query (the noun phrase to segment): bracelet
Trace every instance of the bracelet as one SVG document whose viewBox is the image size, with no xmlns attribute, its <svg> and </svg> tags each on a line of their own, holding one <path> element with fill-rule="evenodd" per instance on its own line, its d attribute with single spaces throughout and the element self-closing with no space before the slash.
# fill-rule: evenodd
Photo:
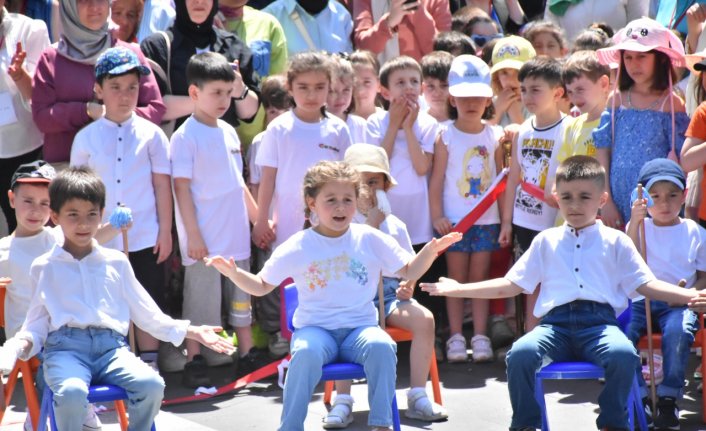
<svg viewBox="0 0 706 431">
<path fill-rule="evenodd" d="M 233 97 L 233 99 L 237 101 L 241 101 L 245 99 L 249 93 L 249 88 L 246 84 L 244 87 L 245 87 L 243 93 L 238 97 Z"/>
</svg>

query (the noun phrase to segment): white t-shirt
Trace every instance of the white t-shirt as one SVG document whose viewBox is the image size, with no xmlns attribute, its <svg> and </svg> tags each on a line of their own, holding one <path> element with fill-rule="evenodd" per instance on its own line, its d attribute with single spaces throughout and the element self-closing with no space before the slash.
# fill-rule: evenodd
<svg viewBox="0 0 706 431">
<path fill-rule="evenodd" d="M 352 223 L 346 233 L 336 238 L 323 236 L 311 229 L 299 231 L 276 249 L 259 274 L 266 283 L 277 285 L 289 277 L 293 278 L 297 288 L 299 305 L 293 317 L 294 327 L 319 326 L 325 329 L 352 328 L 378 324 L 378 313 L 372 301 L 376 293 L 381 271 L 395 272 L 401 270 L 413 257 L 398 245 L 395 239 L 367 225 Z"/>
<path fill-rule="evenodd" d="M 451 123 L 441 134 L 441 140 L 446 146 L 448 154 L 448 159 L 444 182 L 443 199 L 444 215 L 454 224 L 460 222 L 466 215 L 492 183 L 497 174 L 495 159 L 495 152 L 499 144 L 499 140 L 503 132 L 502 128 L 498 126 L 486 125 L 479 134 L 471 134 L 462 132 Z M 476 225 L 498 224 L 500 221 L 497 203 L 493 203 L 491 207 L 477 220 Z"/>
<path fill-rule="evenodd" d="M 428 179 L 426 175 L 419 176 L 414 169 L 409 152 L 404 131 L 399 129 L 396 136 L 390 161 L 390 170 L 398 185 L 387 192 L 393 212 L 407 225 L 413 245 L 428 242 L 432 237 L 432 226 L 429 206 L 428 187 Z M 438 131 L 438 123 L 434 118 L 424 112 L 420 112 L 414 125 L 413 130 L 424 152 L 432 154 Z M 368 144 L 380 145 L 389 126 L 389 113 L 382 111 L 371 115 L 367 123 Z"/>
<path fill-rule="evenodd" d="M 544 190 L 547 178 L 554 175 L 549 170 L 556 165 L 554 161 L 563 142 L 564 128 L 571 122 L 572 118 L 566 116 L 557 122 L 545 128 L 534 128 L 535 119 L 533 115 L 521 125 L 517 140 L 517 148 L 514 162 L 519 163 L 521 171 L 520 181 L 534 185 Z M 513 213 L 513 224 L 536 231 L 541 231 L 554 225 L 558 211 L 523 190 L 519 184 L 516 192 Z"/>
<path fill-rule="evenodd" d="M 191 179 L 190 188 L 195 209 L 197 221 L 203 239 L 210 255 L 221 255 L 241 260 L 250 258 L 250 237 L 249 222 L 245 198 L 246 185 L 243 179 L 241 145 L 234 128 L 222 120 L 218 120 L 218 127 L 207 126 L 190 116 L 174 133 L 171 139 L 171 156 L 173 177 Z M 186 230 L 180 212 L 178 202 L 175 202 L 175 218 L 183 264 L 187 266 L 193 264 L 194 260 L 188 257 L 188 246 Z"/>
<path fill-rule="evenodd" d="M 621 231 L 604 226 L 599 220 L 593 225 L 577 230 L 567 224 L 544 230 L 537 235 L 529 248 L 513 266 L 505 277 L 530 294 L 542 283 L 533 314 L 540 318 L 554 308 L 576 300 L 587 300 L 610 304 L 616 311 L 616 317 L 628 307 L 628 298 L 636 296 L 636 289 L 655 278 L 634 246 L 630 238 Z"/>
<path fill-rule="evenodd" d="M 692 287 L 696 281 L 698 271 L 706 271 L 706 231 L 694 221 L 687 219 L 681 219 L 679 224 L 672 226 L 656 226 L 651 218 L 645 218 L 644 220 L 647 249 L 647 263 L 657 279 L 676 285 L 682 279 L 687 281 L 686 288 Z"/>
<path fill-rule="evenodd" d="M 266 130 L 256 157 L 256 164 L 277 169 L 272 207 L 273 219 L 276 225 L 276 238 L 271 247 L 276 247 L 304 227 L 304 202 L 302 194 L 303 179 L 306 171 L 320 161 L 326 160 L 341 161 L 346 150 L 351 144 L 351 138 L 347 125 L 339 118 L 330 114 L 318 123 L 309 123 L 302 121 L 290 110 L 272 121 Z"/>
<path fill-rule="evenodd" d="M 380 225 L 378 230 L 393 237 L 401 247 L 412 255 L 415 254 L 406 226 L 399 218 L 392 214 L 389 214 Z M 353 220 L 356 223 L 365 224 L 366 220 L 365 216 L 357 212 Z M 383 277 L 399 278 L 396 274 L 387 271 L 383 271 Z"/>
<path fill-rule="evenodd" d="M 101 118 L 82 129 L 76 136 L 72 145 L 70 162 L 72 166 L 87 165 L 96 171 L 106 185 L 106 210 L 104 214 L 103 223 L 107 222 L 114 208 L 123 204 L 132 210 L 133 226 L 128 231 L 129 251 L 138 251 L 156 245 L 159 227 L 155 193 L 152 180 L 152 174 L 172 175 L 168 152 L 169 141 L 163 131 L 153 123 L 134 114 L 130 119 L 121 124 L 115 123 L 105 118 Z M 105 247 L 122 250 L 123 245 L 119 236 L 104 244 Z"/>
<path fill-rule="evenodd" d="M 367 125 L 367 121 L 363 118 L 359 116 L 352 114 L 348 114 L 346 121 L 352 139 L 352 143 L 367 143 L 366 131 Z"/>
<path fill-rule="evenodd" d="M 249 175 L 248 179 L 248 183 L 252 185 L 259 185 L 261 176 L 261 168 L 256 162 L 256 157 L 263 138 L 265 133 L 264 131 L 257 134 L 253 139 L 248 149 L 246 154 L 246 158 L 248 162 L 248 171 Z M 253 197 L 256 199 L 258 197 Z"/>
<path fill-rule="evenodd" d="M 51 250 L 55 244 L 63 244 L 64 236 L 60 227 L 53 228 L 44 227 L 42 231 L 32 237 L 16 237 L 12 235 L 0 239 L 0 276 L 11 278 L 12 283 L 7 286 L 4 306 L 5 314 L 5 332 L 8 338 L 12 337 L 21 327 L 26 317 L 33 291 L 29 274 L 32 263 L 35 259 Z"/>
</svg>

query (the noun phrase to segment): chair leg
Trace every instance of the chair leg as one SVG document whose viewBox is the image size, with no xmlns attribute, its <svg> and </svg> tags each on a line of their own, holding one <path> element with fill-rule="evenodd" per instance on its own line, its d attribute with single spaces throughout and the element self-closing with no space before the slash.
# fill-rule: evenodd
<svg viewBox="0 0 706 431">
<path fill-rule="evenodd" d="M 702 328 L 700 332 L 702 334 L 701 341 L 701 366 L 702 374 L 706 369 L 706 328 L 704 328 L 704 318 L 702 314 L 701 320 Z M 702 389 L 702 421 L 706 424 L 706 390 L 703 384 Z M 701 382 L 704 382 L 703 378 Z"/>
<path fill-rule="evenodd" d="M 542 431 L 549 431 L 549 427 L 548 423 L 547 414 L 546 404 L 544 396 L 543 381 L 541 377 L 535 377 L 535 398 L 540 408 L 541 417 L 542 425 Z"/>
<path fill-rule="evenodd" d="M 434 349 L 432 352 L 432 356 L 430 366 L 430 376 L 432 383 L 432 388 L 433 392 L 434 400 L 437 404 L 442 405 L 442 399 L 440 387 L 440 382 L 436 357 Z"/>
<path fill-rule="evenodd" d="M 128 427 L 128 418 L 126 412 L 126 408 L 123 400 L 114 400 L 114 404 L 120 425 L 122 431 L 127 431 Z"/>
<path fill-rule="evenodd" d="M 630 416 L 631 422 L 634 417 L 637 417 L 637 424 L 640 430 L 644 431 L 648 431 L 648 427 L 646 415 L 644 409 L 642 405 L 642 401 L 640 395 L 640 388 L 636 374 L 633 381 L 633 386 L 631 392 L 635 414 Z"/>
<path fill-rule="evenodd" d="M 334 381 L 328 380 L 330 381 L 325 381 L 324 394 L 323 400 L 325 404 L 326 404 L 330 405 L 331 403 L 332 394 L 334 387 Z"/>
<path fill-rule="evenodd" d="M 3 393 L 0 395 L 4 397 L 4 405 L 6 406 L 10 405 L 11 400 L 18 377 L 19 369 L 19 362 L 17 363 L 9 375 L 7 384 L 4 385 L 3 389 Z M 0 410 L 0 424 L 4 416 L 5 410 L 4 408 Z"/>
<path fill-rule="evenodd" d="M 401 431 L 401 425 L 400 421 L 399 410 L 396 397 L 396 394 L 393 394 L 392 405 L 393 430 L 396 431 Z"/>
<path fill-rule="evenodd" d="M 32 423 L 33 429 L 37 429 L 40 413 L 40 408 L 32 372 L 32 368 L 29 362 L 24 362 L 24 361 L 19 364 L 22 372 L 23 387 L 24 387 L 26 401 L 31 423 Z"/>
</svg>

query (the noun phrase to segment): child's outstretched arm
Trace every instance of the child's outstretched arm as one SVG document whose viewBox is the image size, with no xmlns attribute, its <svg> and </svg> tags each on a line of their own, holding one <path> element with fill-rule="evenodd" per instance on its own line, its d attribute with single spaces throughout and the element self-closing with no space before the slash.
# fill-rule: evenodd
<svg viewBox="0 0 706 431">
<path fill-rule="evenodd" d="M 413 257 L 411 261 L 396 273 L 400 278 L 408 280 L 418 280 L 428 269 L 440 253 L 455 243 L 461 240 L 463 235 L 458 232 L 452 232 L 440 238 L 434 238 L 429 242 Z"/>
<path fill-rule="evenodd" d="M 524 289 L 504 278 L 499 278 L 472 283 L 461 284 L 452 279 L 441 277 L 437 283 L 420 283 L 421 289 L 433 296 L 441 296 L 471 298 L 486 299 L 492 299 L 512 297 L 522 293 Z"/>
<path fill-rule="evenodd" d="M 649 298 L 674 304 L 687 305 L 693 310 L 699 312 L 706 312 L 706 291 L 697 291 L 693 289 L 687 289 L 656 279 L 655 279 L 644 284 L 637 289 L 637 292 Z"/>
<path fill-rule="evenodd" d="M 275 289 L 278 286 L 268 284 L 257 275 L 245 271 L 238 268 L 233 258 L 227 259 L 221 256 L 217 256 L 210 258 L 204 258 L 205 266 L 212 266 L 216 269 L 223 275 L 227 277 L 240 288 L 252 295 L 259 296 L 263 296 Z"/>
<path fill-rule="evenodd" d="M 200 326 L 190 326 L 187 327 L 186 338 L 194 340 L 211 349 L 219 353 L 232 354 L 235 349 L 231 340 L 221 337 L 218 333 L 224 329 L 220 327 L 208 326 L 204 325 Z"/>
</svg>

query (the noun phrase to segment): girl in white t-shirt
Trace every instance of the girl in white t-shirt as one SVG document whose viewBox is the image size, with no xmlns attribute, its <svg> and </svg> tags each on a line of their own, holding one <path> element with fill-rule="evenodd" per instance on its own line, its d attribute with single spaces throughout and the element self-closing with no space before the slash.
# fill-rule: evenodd
<svg viewBox="0 0 706 431">
<path fill-rule="evenodd" d="M 349 56 L 354 72 L 353 103 L 351 109 L 351 113 L 366 120 L 373 114 L 382 110 L 379 101 L 380 83 L 379 79 L 380 65 L 375 54 L 366 50 L 356 50 Z"/>
<path fill-rule="evenodd" d="M 434 229 L 439 234 L 446 234 L 465 217 L 490 186 L 502 168 L 503 152 L 499 142 L 503 129 L 485 122 L 493 116 L 492 92 L 489 69 L 485 63 L 477 57 L 469 55 L 460 55 L 453 60 L 449 76 L 449 88 L 452 118 L 456 120 L 438 135 L 435 145 L 435 154 L 430 182 L 430 208 Z M 449 277 L 456 280 L 479 281 L 488 279 L 492 252 L 499 248 L 498 239 L 500 224 L 499 208 L 496 201 L 463 236 L 463 240 L 450 247 L 446 257 Z M 494 358 L 490 340 L 486 335 L 489 310 L 489 299 L 472 299 L 474 336 L 471 340 L 474 362 L 490 361 Z M 462 334 L 464 299 L 447 297 L 446 302 L 451 336 L 447 342 L 447 359 L 451 362 L 467 361 L 466 340 Z"/>
<path fill-rule="evenodd" d="M 296 285 L 299 303 L 293 317 L 294 332 L 291 343 L 291 359 L 283 394 L 284 404 L 279 431 L 303 430 L 309 402 L 320 377 L 322 365 L 337 361 L 361 363 L 366 369 L 370 406 L 368 425 L 374 430 L 389 430 L 392 423 L 390 407 L 395 388 L 396 370 L 395 342 L 377 324 L 378 315 L 373 303 L 381 271 L 391 272 L 404 279 L 418 279 L 429 267 L 439 252 L 460 239 L 461 234 L 452 234 L 431 241 L 415 256 L 401 248 L 395 239 L 367 225 L 351 223 L 356 211 L 360 175 L 346 163 L 323 161 L 309 169 L 304 179 L 305 213 L 314 226 L 298 232 L 277 248 L 257 276 L 237 268 L 233 260 L 218 256 L 207 260 L 207 265 L 212 265 L 251 294 L 261 296 L 273 290 L 284 280 L 291 277 Z"/>
<path fill-rule="evenodd" d="M 331 58 L 334 66 L 333 73 L 333 79 L 327 102 L 327 111 L 345 121 L 349 128 L 353 143 L 365 143 L 366 125 L 366 120 L 360 116 L 349 113 L 353 96 L 354 78 L 354 70 L 352 65 L 348 58 L 338 54 L 331 55 Z"/>
<path fill-rule="evenodd" d="M 287 85 L 294 102 L 294 108 L 272 121 L 266 130 L 256 157 L 256 164 L 261 167 L 260 187 L 258 193 L 258 218 L 253 228 L 252 237 L 254 244 L 263 249 L 277 247 L 295 233 L 301 230 L 304 224 L 304 216 L 301 210 L 300 185 L 307 170 L 318 162 L 324 160 L 341 160 L 345 151 L 351 144 L 350 133 L 344 121 L 327 113 L 325 107 L 332 80 L 332 64 L 328 55 L 317 52 L 305 52 L 294 55 L 289 61 L 287 73 Z M 269 224 L 268 217 L 271 212 L 273 225 Z"/>
</svg>

